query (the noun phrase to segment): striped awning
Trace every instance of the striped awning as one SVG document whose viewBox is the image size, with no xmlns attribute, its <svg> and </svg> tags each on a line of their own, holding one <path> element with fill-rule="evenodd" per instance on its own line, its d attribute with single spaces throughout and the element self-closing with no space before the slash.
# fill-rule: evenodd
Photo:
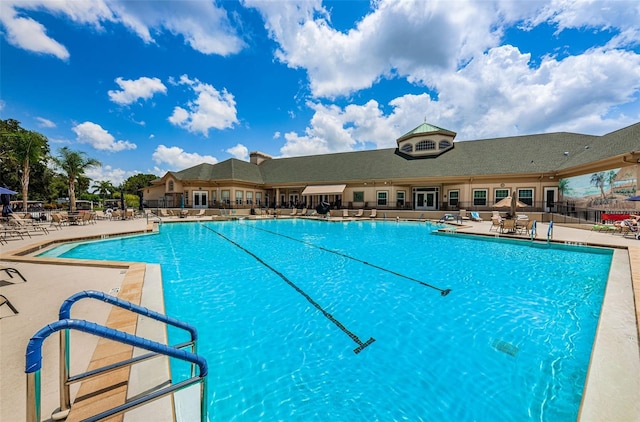
<svg viewBox="0 0 640 422">
<path fill-rule="evenodd" d="M 346 184 L 340 184 L 338 185 L 326 185 L 308 186 L 303 190 L 302 195 L 308 195 L 329 194 L 342 194 L 345 188 L 346 188 Z"/>
</svg>

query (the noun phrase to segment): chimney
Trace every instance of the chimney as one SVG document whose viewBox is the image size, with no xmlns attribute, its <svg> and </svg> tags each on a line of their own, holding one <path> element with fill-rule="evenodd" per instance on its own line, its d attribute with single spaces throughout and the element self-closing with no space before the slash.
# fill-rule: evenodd
<svg viewBox="0 0 640 422">
<path fill-rule="evenodd" d="M 254 152 L 250 152 L 250 163 L 254 164 L 259 165 L 266 160 L 271 159 L 272 159 L 272 157 L 264 153 L 256 151 L 252 151 Z"/>
</svg>

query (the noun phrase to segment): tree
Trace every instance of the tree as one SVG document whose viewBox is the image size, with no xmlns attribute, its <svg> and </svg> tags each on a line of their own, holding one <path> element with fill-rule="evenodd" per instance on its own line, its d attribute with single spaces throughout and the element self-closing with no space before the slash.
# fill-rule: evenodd
<svg viewBox="0 0 640 422">
<path fill-rule="evenodd" d="M 49 151 L 47 138 L 43 135 L 37 132 L 25 130 L 20 125 L 18 121 L 11 119 L 4 121 L 0 121 L 0 133 L 3 139 L 2 146 L 2 154 L 9 162 L 13 162 L 17 170 L 20 174 L 20 183 L 22 191 L 23 210 L 27 210 L 27 206 L 30 178 L 32 167 L 38 164 L 44 166 L 43 162 Z"/>
<path fill-rule="evenodd" d="M 117 188 L 113 186 L 113 184 L 109 181 L 96 181 L 92 187 L 92 193 L 100 195 L 103 201 L 108 196 L 110 196 L 117 191 Z"/>
<path fill-rule="evenodd" d="M 76 196 L 75 192 L 76 184 L 82 182 L 82 179 L 87 180 L 84 174 L 86 170 L 92 167 L 101 166 L 101 163 L 97 160 L 92 158 L 88 158 L 84 152 L 71 151 L 68 147 L 64 147 L 59 150 L 59 155 L 53 158 L 54 163 L 66 176 L 68 183 L 70 211 L 76 211 Z"/>
<path fill-rule="evenodd" d="M 132 176 L 125 180 L 122 186 L 125 192 L 131 194 L 136 195 L 138 194 L 138 190 L 146 187 L 151 186 L 151 181 L 159 178 L 155 175 L 151 174 L 137 174 Z"/>
<path fill-rule="evenodd" d="M 590 183 L 600 189 L 603 200 L 606 198 L 605 191 L 604 193 L 604 188 L 606 177 L 604 172 L 599 172 L 591 175 Z"/>
</svg>

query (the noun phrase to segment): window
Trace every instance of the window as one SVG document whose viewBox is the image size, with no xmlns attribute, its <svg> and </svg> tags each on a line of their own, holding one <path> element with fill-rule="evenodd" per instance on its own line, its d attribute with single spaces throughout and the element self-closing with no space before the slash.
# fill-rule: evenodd
<svg viewBox="0 0 640 422">
<path fill-rule="evenodd" d="M 457 207 L 459 203 L 459 190 L 450 190 L 449 192 L 448 190 L 449 200 L 449 206 L 453 207 Z"/>
<path fill-rule="evenodd" d="M 487 192 L 486 188 L 485 190 L 477 189 L 479 190 L 473 190 L 473 205 L 476 206 L 486 206 L 487 204 Z"/>
<path fill-rule="evenodd" d="M 260 206 L 262 205 L 262 192 L 256 192 L 256 196 L 255 194 L 256 200 L 256 204 Z"/>
<path fill-rule="evenodd" d="M 364 192 L 354 192 L 353 195 L 353 202 L 364 202 Z"/>
<path fill-rule="evenodd" d="M 243 191 L 237 190 L 235 193 L 236 200 L 235 201 L 236 205 L 242 205 L 243 201 Z"/>
<path fill-rule="evenodd" d="M 171 192 L 174 190 L 174 182 L 170 180 L 169 182 L 168 180 L 168 185 L 167 189 L 170 193 Z"/>
<path fill-rule="evenodd" d="M 253 192 L 247 191 L 246 194 L 246 198 L 248 206 L 253 204 Z"/>
<path fill-rule="evenodd" d="M 222 190 L 221 193 L 221 199 L 224 204 L 229 205 L 230 203 L 230 191 L 228 190 Z"/>
<path fill-rule="evenodd" d="M 377 205 L 380 206 L 385 206 L 387 205 L 388 191 L 378 191 L 377 194 Z"/>
<path fill-rule="evenodd" d="M 404 207 L 405 205 L 405 191 L 397 191 L 396 195 L 397 207 Z"/>
<path fill-rule="evenodd" d="M 518 192 L 518 200 L 530 206 L 533 206 L 533 189 L 519 189 Z"/>
<path fill-rule="evenodd" d="M 495 204 L 496 203 L 505 198 L 508 196 L 509 196 L 509 189 L 496 189 L 494 193 L 495 200 Z"/>
<path fill-rule="evenodd" d="M 409 143 L 407 143 L 402 146 L 400 150 L 405 153 L 412 153 L 413 151 L 413 145 Z"/>
<path fill-rule="evenodd" d="M 416 151 L 433 150 L 435 149 L 435 142 L 430 140 L 425 140 L 418 142 L 416 145 Z"/>
<path fill-rule="evenodd" d="M 217 197 L 216 192 L 217 191 L 213 190 L 211 192 L 211 201 L 212 205 L 213 203 L 214 205 L 217 200 Z"/>
<path fill-rule="evenodd" d="M 450 147 L 451 146 L 451 142 L 447 140 L 443 140 L 439 141 L 439 149 L 445 149 Z"/>
</svg>

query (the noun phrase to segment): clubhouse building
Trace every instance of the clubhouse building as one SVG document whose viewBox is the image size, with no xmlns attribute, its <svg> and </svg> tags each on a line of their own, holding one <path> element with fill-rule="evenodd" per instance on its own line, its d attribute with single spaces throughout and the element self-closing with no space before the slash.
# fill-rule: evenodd
<svg viewBox="0 0 640 422">
<path fill-rule="evenodd" d="M 555 212 L 561 198 L 558 180 L 634 165 L 636 176 L 640 167 L 640 123 L 600 136 L 564 132 L 455 142 L 456 133 L 427 123 L 423 123 L 397 139 L 397 148 L 283 158 L 274 158 L 259 152 L 251 152 L 249 162 L 232 158 L 216 164 L 203 163 L 181 171 L 168 172 L 142 191 L 146 206 L 168 208 L 227 208 L 240 209 L 284 207 L 313 208 L 321 202 L 330 202 L 334 208 L 428 211 L 445 211 L 462 209 L 482 211 L 491 210 L 494 204 L 512 193 L 533 212 Z"/>
</svg>

